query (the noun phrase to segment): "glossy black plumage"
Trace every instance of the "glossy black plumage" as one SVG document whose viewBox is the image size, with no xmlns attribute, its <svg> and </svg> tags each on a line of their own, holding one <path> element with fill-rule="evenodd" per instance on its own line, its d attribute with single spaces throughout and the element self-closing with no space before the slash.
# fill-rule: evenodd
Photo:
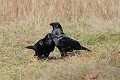
<svg viewBox="0 0 120 80">
<path fill-rule="evenodd" d="M 52 52 L 54 50 L 55 44 L 53 40 L 52 39 L 52 34 L 50 33 L 48 33 L 44 38 L 40 40 L 33 46 L 28 46 L 25 48 L 30 49 L 31 49 L 35 51 L 35 56 L 38 56 L 38 59 L 45 59 L 49 56 L 50 52 Z"/>
<path fill-rule="evenodd" d="M 52 35 L 53 39 L 54 43 L 55 41 L 55 46 L 58 48 L 61 53 L 61 56 L 65 56 L 67 52 L 72 52 L 74 50 L 85 50 L 90 51 L 90 50 L 82 46 L 81 46 L 79 42 L 75 40 L 70 38 L 66 35 L 64 33 L 61 26 L 58 22 L 55 22 L 50 24 L 53 28 L 52 33 L 53 37 Z"/>
</svg>

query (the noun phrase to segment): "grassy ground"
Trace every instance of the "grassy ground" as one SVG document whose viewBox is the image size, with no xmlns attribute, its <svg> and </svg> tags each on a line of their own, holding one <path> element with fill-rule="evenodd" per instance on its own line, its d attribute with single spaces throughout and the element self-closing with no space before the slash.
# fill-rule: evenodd
<svg viewBox="0 0 120 80">
<path fill-rule="evenodd" d="M 89 80 L 93 79 L 98 80 L 120 80 L 120 24 L 120 0 L 0 0 L 0 80 Z M 43 61 L 38 61 L 36 57 L 33 57 L 34 51 L 26 49 L 25 46 L 32 45 L 45 36 L 49 32 L 53 29 L 48 24 L 55 21 L 60 22 L 63 27 L 64 32 L 70 37 L 80 42 L 84 46 L 92 50 L 92 52 L 82 51 L 74 51 L 75 56 L 70 56 L 60 60 L 60 53 L 57 48 L 49 56 L 53 58 Z"/>
<path fill-rule="evenodd" d="M 92 52 L 82 51 L 74 51 L 75 55 L 74 56 L 70 56 L 63 59 L 60 59 L 60 53 L 56 48 L 55 51 L 50 54 L 50 57 L 54 57 L 51 59 L 49 59 L 45 61 L 38 61 L 37 58 L 33 57 L 34 53 L 34 51 L 29 50 L 25 49 L 25 46 L 33 44 L 37 41 L 42 38 L 49 32 L 51 32 L 52 28 L 50 27 L 48 22 L 47 30 L 45 26 L 39 27 L 34 25 L 24 25 L 13 23 L 5 22 L 1 22 L 0 25 L 0 54 L 0 80 L 89 80 L 88 76 L 91 75 L 93 76 L 93 74 L 97 75 L 97 77 L 95 77 L 95 80 L 119 80 L 120 78 L 119 73 L 120 75 L 120 25 L 119 20 L 104 21 L 100 20 L 99 21 L 86 19 L 81 19 L 80 21 L 76 22 L 60 22 L 63 27 L 64 31 L 66 34 L 74 39 L 78 40 L 81 44 L 88 48 L 92 50 Z"/>
</svg>

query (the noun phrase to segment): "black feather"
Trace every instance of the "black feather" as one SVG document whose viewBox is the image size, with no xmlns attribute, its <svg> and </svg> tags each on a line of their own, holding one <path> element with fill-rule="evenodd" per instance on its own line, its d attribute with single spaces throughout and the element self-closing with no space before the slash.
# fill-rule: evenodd
<svg viewBox="0 0 120 80">
<path fill-rule="evenodd" d="M 30 49 L 31 49 L 35 50 L 34 46 L 28 46 L 25 48 Z"/>
<path fill-rule="evenodd" d="M 25 48 L 29 49 L 33 49 L 35 52 L 35 56 L 38 56 L 38 59 L 41 59 L 49 57 L 50 52 L 52 52 L 54 50 L 55 44 L 53 40 L 52 41 L 52 37 L 51 33 L 48 33 L 44 38 L 40 40 L 33 46 L 28 46 Z"/>
<path fill-rule="evenodd" d="M 70 52 L 74 50 L 83 50 L 92 51 L 88 49 L 82 46 L 81 46 L 79 42 L 75 40 L 70 38 L 66 35 L 64 33 L 61 26 L 58 22 L 54 22 L 54 23 L 49 24 L 53 27 L 52 33 L 53 37 L 53 41 L 55 42 L 55 46 L 58 48 L 61 53 L 61 56 L 63 56 L 68 52 Z"/>
</svg>

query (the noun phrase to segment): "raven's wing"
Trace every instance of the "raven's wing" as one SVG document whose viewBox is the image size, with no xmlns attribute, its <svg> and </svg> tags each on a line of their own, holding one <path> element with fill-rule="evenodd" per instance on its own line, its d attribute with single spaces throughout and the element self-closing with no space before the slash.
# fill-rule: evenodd
<svg viewBox="0 0 120 80">
<path fill-rule="evenodd" d="M 83 50 L 92 51 L 88 49 L 80 45 L 81 44 L 77 41 L 68 37 L 63 37 L 60 41 L 60 43 L 63 48 L 63 49 L 72 50 Z"/>
<path fill-rule="evenodd" d="M 44 40 L 42 39 L 38 41 L 34 46 L 34 47 L 36 50 L 40 50 L 45 44 L 44 45 Z"/>
<path fill-rule="evenodd" d="M 65 36 L 61 36 L 61 38 L 59 38 L 59 43 L 60 43 L 62 47 L 70 48 L 73 49 L 77 47 L 80 47 L 80 43 L 79 42 L 75 40 Z"/>
</svg>

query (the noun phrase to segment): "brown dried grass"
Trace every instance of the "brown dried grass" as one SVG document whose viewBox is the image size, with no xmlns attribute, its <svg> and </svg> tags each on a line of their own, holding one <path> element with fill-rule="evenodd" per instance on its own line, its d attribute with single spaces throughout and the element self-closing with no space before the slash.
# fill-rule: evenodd
<svg viewBox="0 0 120 80">
<path fill-rule="evenodd" d="M 120 1 L 118 0 L 74 0 L 76 1 L 70 0 L 0 0 L 0 16 L 2 20 L 16 21 L 16 20 L 20 21 L 20 20 L 37 21 L 35 22 L 48 21 L 56 20 L 60 20 L 64 19 L 69 21 L 70 20 L 78 20 L 82 17 L 84 17 L 89 18 L 94 16 L 95 17 L 107 19 L 111 19 L 113 18 L 120 17 L 119 15 L 120 11 Z"/>
</svg>

